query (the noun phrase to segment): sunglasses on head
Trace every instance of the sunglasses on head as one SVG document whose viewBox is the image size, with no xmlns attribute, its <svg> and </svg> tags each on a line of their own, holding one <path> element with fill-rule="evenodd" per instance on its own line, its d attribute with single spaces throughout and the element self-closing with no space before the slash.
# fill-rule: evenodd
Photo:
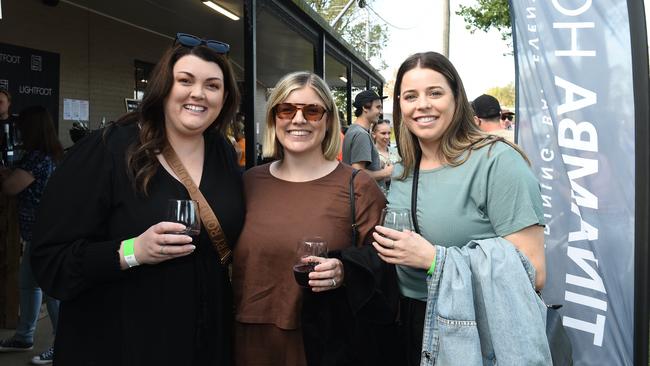
<svg viewBox="0 0 650 366">
<path fill-rule="evenodd" d="M 226 43 L 220 41 L 212 40 L 206 40 L 189 34 L 183 33 L 177 33 L 176 36 L 175 43 L 178 43 L 186 47 L 194 47 L 198 46 L 203 45 L 207 47 L 220 54 L 225 54 L 229 52 L 230 46 Z"/>
<path fill-rule="evenodd" d="M 280 103 L 274 107 L 276 117 L 286 120 L 293 119 L 296 114 L 298 110 L 301 110 L 303 116 L 307 121 L 314 122 L 318 122 L 323 116 L 327 110 L 323 107 L 319 105 L 315 104 L 307 104 L 307 105 L 287 103 Z"/>
</svg>

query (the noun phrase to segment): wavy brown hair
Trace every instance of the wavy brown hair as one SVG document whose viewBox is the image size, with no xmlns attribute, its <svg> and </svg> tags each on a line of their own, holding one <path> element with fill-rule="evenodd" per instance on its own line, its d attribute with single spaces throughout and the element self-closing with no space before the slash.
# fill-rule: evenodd
<svg viewBox="0 0 650 366">
<path fill-rule="evenodd" d="M 402 121 L 402 115 L 400 105 L 401 84 L 405 73 L 417 67 L 431 69 L 443 75 L 452 90 L 455 102 L 455 110 L 450 124 L 441 137 L 440 146 L 440 153 L 444 163 L 451 166 L 458 166 L 466 162 L 472 151 L 501 141 L 513 147 L 530 164 L 526 155 L 520 148 L 500 137 L 483 133 L 475 124 L 473 118 L 474 114 L 469 102 L 461 79 L 452 63 L 444 56 L 435 52 L 423 52 L 409 56 L 401 65 L 396 76 L 393 97 L 393 108 L 394 128 L 404 171 L 399 179 L 404 180 L 413 170 L 421 154 L 421 148 L 417 138 Z"/>
<path fill-rule="evenodd" d="M 140 128 L 137 140 L 129 148 L 126 154 L 128 173 L 136 190 L 146 195 L 149 182 L 156 172 L 160 165 L 156 156 L 169 144 L 167 139 L 165 126 L 164 103 L 172 88 L 174 82 L 173 67 L 179 59 L 187 55 L 194 55 L 205 61 L 216 63 L 221 69 L 224 75 L 224 100 L 222 110 L 214 121 L 203 134 L 215 131 L 224 136 L 232 124 L 240 102 L 240 96 L 231 64 L 226 56 L 218 53 L 205 46 L 187 47 L 177 44 L 166 51 L 151 73 L 148 85 L 141 103 L 136 111 L 123 116 L 115 123 L 120 124 L 139 123 Z"/>
</svg>

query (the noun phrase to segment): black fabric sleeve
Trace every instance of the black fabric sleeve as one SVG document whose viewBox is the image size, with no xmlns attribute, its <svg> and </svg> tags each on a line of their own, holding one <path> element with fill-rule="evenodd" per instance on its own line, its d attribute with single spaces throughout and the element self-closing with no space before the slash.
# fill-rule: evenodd
<svg viewBox="0 0 650 366">
<path fill-rule="evenodd" d="M 115 170 L 115 159 L 107 147 L 102 131 L 98 131 L 81 141 L 70 150 L 60 165 L 52 175 L 44 192 L 36 222 L 31 253 L 33 272 L 38 283 L 48 295 L 63 300 L 72 299 L 85 290 L 103 282 L 114 280 L 123 275 L 120 269 L 118 250 L 122 239 L 106 240 L 106 221 L 110 214 Z"/>
</svg>

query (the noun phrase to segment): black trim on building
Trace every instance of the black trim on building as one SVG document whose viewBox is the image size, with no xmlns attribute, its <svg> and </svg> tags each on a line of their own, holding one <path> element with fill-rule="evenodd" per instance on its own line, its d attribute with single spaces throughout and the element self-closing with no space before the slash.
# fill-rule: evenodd
<svg viewBox="0 0 650 366">
<path fill-rule="evenodd" d="M 245 125 L 244 129 L 246 142 L 245 146 L 246 154 L 246 169 L 250 168 L 256 165 L 257 157 L 257 144 L 255 130 L 255 94 L 257 78 L 257 67 L 256 60 L 257 44 L 256 40 L 257 4 L 257 0 L 244 0 L 244 81 L 245 89 L 243 95 L 245 96 L 243 102 L 244 107 Z"/>
</svg>

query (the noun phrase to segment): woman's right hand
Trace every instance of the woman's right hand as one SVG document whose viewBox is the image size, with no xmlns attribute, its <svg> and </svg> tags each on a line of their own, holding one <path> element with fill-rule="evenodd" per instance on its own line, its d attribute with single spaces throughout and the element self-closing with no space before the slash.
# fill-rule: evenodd
<svg viewBox="0 0 650 366">
<path fill-rule="evenodd" d="M 134 255 L 139 264 L 156 264 L 161 262 L 190 254 L 197 248 L 192 244 L 192 239 L 190 236 L 181 234 L 171 234 L 175 232 L 181 232 L 185 229 L 185 225 L 171 222 L 161 222 L 152 226 L 143 233 L 134 239 Z M 119 251 L 121 268 L 125 269 L 129 268 L 124 259 L 123 250 L 124 244 L 121 244 Z"/>
<path fill-rule="evenodd" d="M 372 243 L 381 259 L 388 263 L 407 266 L 412 268 L 425 269 L 429 269 L 436 255 L 436 247 L 420 235 L 409 230 L 399 231 L 381 226 L 375 226 L 375 230 L 372 237 L 376 240 Z"/>
</svg>

